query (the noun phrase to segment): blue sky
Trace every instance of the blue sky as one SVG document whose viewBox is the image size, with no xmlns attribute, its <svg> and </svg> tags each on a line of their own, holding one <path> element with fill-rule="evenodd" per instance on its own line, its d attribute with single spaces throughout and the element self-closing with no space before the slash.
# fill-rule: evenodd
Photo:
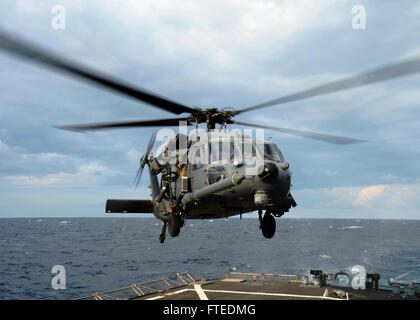
<svg viewBox="0 0 420 320">
<path fill-rule="evenodd" d="M 13 32 L 72 59 L 190 106 L 243 108 L 297 91 L 420 54 L 420 4 L 416 1 L 207 1 L 173 0 L 157 1 L 5 0 L 0 6 L 0 28 Z M 0 53 L 0 217 L 104 216 L 105 198 L 148 198 L 146 174 L 138 190 L 133 190 L 132 184 L 138 165 L 138 158 L 145 149 L 153 129 L 126 129 L 82 134 L 54 129 L 54 125 L 91 122 L 172 117 L 171 114 L 111 93 L 83 82 Z M 344 136 L 369 141 L 362 144 L 341 146 L 265 131 L 279 145 L 293 172 L 293 194 L 298 204 L 286 217 L 344 218 L 419 219 L 420 169 L 419 123 L 420 74 L 404 78 L 273 107 L 239 115 L 237 120 Z M 57 3 L 66 9 L 66 30 L 55 30 L 51 27 L 52 9 Z M 352 7 L 359 4 L 366 7 L 366 30 L 352 29 Z"/>
</svg>

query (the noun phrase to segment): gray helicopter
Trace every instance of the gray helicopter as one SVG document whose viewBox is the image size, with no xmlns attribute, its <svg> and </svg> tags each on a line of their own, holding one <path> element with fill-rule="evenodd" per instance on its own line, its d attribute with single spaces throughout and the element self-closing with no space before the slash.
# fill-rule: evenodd
<svg viewBox="0 0 420 320">
<path fill-rule="evenodd" d="M 109 199 L 106 205 L 106 212 L 114 212 L 153 213 L 157 219 L 164 221 L 160 241 L 164 241 L 167 227 L 170 236 L 176 237 L 187 219 L 208 219 L 225 218 L 258 210 L 261 230 L 265 238 L 274 237 L 276 225 L 274 216 L 279 217 L 297 204 L 290 193 L 291 183 L 291 175 L 289 167 L 277 145 L 268 141 L 253 139 L 248 135 L 243 135 L 238 132 L 234 135 L 221 131 L 211 130 L 189 139 L 186 135 L 178 134 L 175 138 L 165 140 L 161 147 L 161 153 L 155 157 L 151 152 L 156 136 L 152 134 L 146 153 L 142 158 L 136 180 L 137 185 L 144 167 L 148 165 L 151 184 L 150 184 L 152 200 L 131 200 Z"/>
<path fill-rule="evenodd" d="M 167 230 L 172 237 L 178 236 L 187 219 L 206 219 L 223 218 L 258 211 L 261 230 L 265 238 L 272 238 L 276 230 L 276 222 L 274 217 L 280 217 L 292 207 L 297 205 L 290 191 L 291 185 L 291 174 L 289 166 L 277 145 L 265 139 L 253 139 L 250 135 L 226 133 L 227 125 L 235 125 L 273 130 L 329 143 L 345 145 L 364 142 L 360 140 L 312 132 L 240 122 L 232 119 L 237 115 L 256 110 L 293 101 L 300 100 L 409 75 L 420 71 L 420 56 L 407 60 L 369 71 L 344 79 L 318 86 L 263 103 L 238 110 L 232 109 L 202 108 L 186 106 L 63 58 L 49 51 L 4 32 L 0 32 L 0 49 L 17 56 L 80 78 L 102 87 L 177 115 L 186 114 L 186 116 L 177 118 L 100 123 L 60 126 L 56 128 L 78 131 L 138 127 L 152 127 L 195 126 L 197 134 L 191 136 L 181 133 L 172 138 L 165 140 L 161 146 L 160 153 L 155 156 L 151 152 L 156 140 L 156 132 L 152 135 L 144 155 L 140 160 L 140 166 L 135 179 L 136 187 L 139 182 L 144 168 L 148 165 L 152 199 L 142 200 L 108 199 L 106 205 L 106 212 L 115 213 L 151 213 L 164 223 L 159 237 L 160 243 L 164 242 Z M 199 133 L 198 126 L 202 123 L 206 123 L 206 130 Z"/>
</svg>

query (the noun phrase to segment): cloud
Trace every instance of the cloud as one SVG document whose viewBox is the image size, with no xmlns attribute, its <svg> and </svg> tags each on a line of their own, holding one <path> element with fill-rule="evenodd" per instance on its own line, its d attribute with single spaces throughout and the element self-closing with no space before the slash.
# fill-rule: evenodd
<svg viewBox="0 0 420 320">
<path fill-rule="evenodd" d="M 300 205 L 306 208 L 323 208 L 348 209 L 356 209 L 367 208 L 388 210 L 389 209 L 407 209 L 416 210 L 420 204 L 420 200 L 415 196 L 420 193 L 420 184 L 392 184 L 388 185 L 379 185 L 352 187 L 338 187 L 314 189 L 294 190 L 296 200 Z"/>
<path fill-rule="evenodd" d="M 384 174 L 380 176 L 380 179 L 386 181 L 390 182 L 394 182 L 403 179 L 400 176 L 392 174 Z"/>
<path fill-rule="evenodd" d="M 60 0 L 67 13 L 67 30 L 53 31 L 50 26 L 52 8 L 57 1 L 47 0 L 34 2 L 18 0 L 2 3 L 0 17 L 2 26 L 68 58 L 158 93 L 190 106 L 242 108 L 351 75 L 419 52 L 417 32 L 413 32 L 418 25 L 418 4 L 401 5 L 391 2 L 379 5 L 367 3 L 367 30 L 358 32 L 351 28 L 351 9 L 356 1 L 265 1 L 241 0 L 200 2 L 189 0 L 136 1 Z M 388 212 L 386 204 L 398 209 L 401 203 L 414 208 L 417 201 L 410 195 L 419 191 L 411 185 L 420 174 L 417 160 L 420 156 L 418 131 L 419 119 L 418 102 L 420 98 L 417 75 L 408 78 L 300 101 L 239 115 L 237 120 L 351 137 L 370 141 L 369 143 L 345 147 L 325 144 L 271 131 L 266 133 L 283 151 L 294 172 L 293 183 L 303 189 L 296 190 L 298 205 L 309 208 L 346 208 L 350 210 L 368 210 L 377 206 Z M 34 187 L 68 185 L 68 193 L 78 193 L 77 185 L 101 185 L 110 189 L 130 183 L 138 167 L 139 157 L 146 147 L 152 128 L 78 134 L 51 129 L 50 125 L 170 117 L 162 111 L 69 78 L 0 54 L 0 179 L 14 186 L 29 186 Z M 30 213 L 34 205 L 28 199 L 27 208 Z M 126 175 L 121 177 L 110 173 L 114 170 Z M 59 202 L 65 202 L 67 196 L 63 193 Z"/>
<path fill-rule="evenodd" d="M 7 182 L 15 186 L 30 186 L 34 187 L 45 186 L 71 186 L 96 185 L 105 183 L 107 177 L 117 174 L 116 172 L 104 166 L 95 163 L 91 163 L 80 167 L 79 167 L 77 171 L 72 173 L 61 172 L 52 174 L 48 174 L 40 177 L 34 176 L 25 176 L 21 175 L 17 176 L 4 176 Z"/>
<path fill-rule="evenodd" d="M 9 148 L 8 145 L 3 142 L 2 141 L 1 139 L 0 142 L 0 154 L 5 154 L 9 152 Z"/>
<path fill-rule="evenodd" d="M 360 190 L 353 202 L 356 207 L 364 207 L 371 208 L 375 207 L 388 208 L 386 207 L 395 208 L 407 208 L 416 209 L 420 203 L 416 196 L 420 191 L 420 185 L 403 185 L 397 184 L 395 185 L 379 185 L 366 187 Z"/>
<path fill-rule="evenodd" d="M 86 160 L 77 156 L 73 155 L 62 154 L 54 152 L 46 152 L 32 153 L 28 152 L 22 147 L 14 145 L 7 145 L 0 140 L 0 152 L 1 156 L 0 163 L 0 174 L 7 175 L 24 172 L 27 173 L 35 172 L 38 174 L 49 173 L 66 168 L 68 171 L 79 167 L 86 163 Z"/>
<path fill-rule="evenodd" d="M 369 206 L 380 198 L 387 194 L 391 187 L 388 185 L 381 185 L 377 186 L 372 186 L 363 188 L 357 195 L 356 199 L 353 202 L 355 206 Z"/>
<path fill-rule="evenodd" d="M 132 148 L 124 154 L 127 160 L 134 163 L 134 162 L 138 163 L 141 156 L 140 152 L 133 148 Z"/>
</svg>

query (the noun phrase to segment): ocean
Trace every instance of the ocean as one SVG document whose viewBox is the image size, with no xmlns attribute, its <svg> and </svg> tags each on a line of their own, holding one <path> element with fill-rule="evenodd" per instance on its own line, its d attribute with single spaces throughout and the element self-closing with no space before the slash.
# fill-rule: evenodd
<svg viewBox="0 0 420 320">
<path fill-rule="evenodd" d="M 160 221 L 150 218 L 38 218 L 0 219 L 0 299 L 76 299 L 93 293 L 128 286 L 132 283 L 158 279 L 164 276 L 170 279 L 175 278 L 177 272 L 190 271 L 194 276 L 207 278 L 222 277 L 229 271 L 239 272 L 305 274 L 311 269 L 320 269 L 326 272 L 336 272 L 344 268 L 359 265 L 365 266 L 368 273 L 378 272 L 385 284 L 389 277 L 411 272 L 410 276 L 420 278 L 420 221 L 404 220 L 291 219 L 287 218 L 277 219 L 277 232 L 273 239 L 264 239 L 258 227 L 258 220 L 249 218 L 240 219 L 236 218 L 213 220 L 188 220 L 177 239 L 168 235 L 164 244 L 158 242 L 161 226 Z M 54 290 L 51 283 L 55 274 L 51 272 L 54 265 L 64 265 L 66 276 L 66 289 Z"/>
</svg>

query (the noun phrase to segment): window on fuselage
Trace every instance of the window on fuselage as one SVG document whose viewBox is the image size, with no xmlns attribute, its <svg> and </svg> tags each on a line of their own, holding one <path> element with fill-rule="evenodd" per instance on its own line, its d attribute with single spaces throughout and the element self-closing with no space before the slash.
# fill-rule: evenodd
<svg viewBox="0 0 420 320">
<path fill-rule="evenodd" d="M 198 146 L 192 150 L 193 154 L 191 161 L 193 162 L 193 169 L 196 170 L 200 169 L 204 167 L 204 165 L 208 163 L 208 157 L 206 147 L 205 145 L 200 145 Z"/>
<path fill-rule="evenodd" d="M 224 166 L 212 166 L 214 167 L 209 167 L 207 171 L 208 185 L 212 184 L 223 179 L 225 174 L 225 170 Z"/>
<path fill-rule="evenodd" d="M 284 159 L 280 151 L 277 147 L 276 145 L 268 143 L 264 143 L 264 153 L 263 151 L 264 156 L 264 160 L 268 160 L 276 162 L 284 162 Z M 260 149 L 262 148 L 259 145 Z"/>
<path fill-rule="evenodd" d="M 258 155 L 257 154 L 257 150 L 254 142 L 252 141 L 243 141 L 239 143 L 238 144 L 239 151 L 240 153 L 242 158 L 245 162 L 247 161 L 251 161 L 256 159 Z"/>
<path fill-rule="evenodd" d="M 286 161 L 283 155 L 278 147 L 279 146 L 275 146 L 275 148 L 277 152 L 281 162 L 285 163 Z"/>
<path fill-rule="evenodd" d="M 209 143 L 209 149 L 210 163 L 228 163 L 232 161 L 233 161 L 235 153 L 234 143 L 233 142 L 225 141 L 214 141 Z"/>
<path fill-rule="evenodd" d="M 276 149 L 273 146 L 273 145 L 265 143 L 264 146 L 264 158 L 265 160 L 269 160 L 277 162 L 280 160 Z"/>
<path fill-rule="evenodd" d="M 262 158 L 262 152 L 258 152 L 255 142 L 250 140 L 248 141 L 244 140 L 236 141 L 233 139 L 230 141 L 213 141 L 205 145 L 200 145 L 193 150 L 194 154 L 193 159 L 194 160 L 193 167 L 195 169 L 201 168 L 205 164 L 222 164 L 233 163 L 234 160 L 238 160 L 242 162 L 254 161 Z"/>
</svg>

